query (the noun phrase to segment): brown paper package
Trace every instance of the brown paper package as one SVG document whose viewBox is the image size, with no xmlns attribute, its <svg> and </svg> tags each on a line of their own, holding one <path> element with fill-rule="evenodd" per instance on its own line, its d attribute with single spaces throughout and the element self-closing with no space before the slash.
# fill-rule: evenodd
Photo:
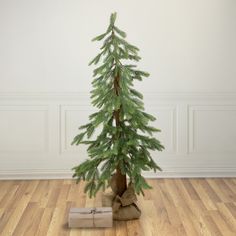
<svg viewBox="0 0 236 236">
<path fill-rule="evenodd" d="M 113 222 L 112 209 L 111 207 L 98 207 L 96 208 L 71 208 L 69 214 L 69 227 L 72 228 L 79 228 L 98 227 L 112 227 Z"/>
</svg>

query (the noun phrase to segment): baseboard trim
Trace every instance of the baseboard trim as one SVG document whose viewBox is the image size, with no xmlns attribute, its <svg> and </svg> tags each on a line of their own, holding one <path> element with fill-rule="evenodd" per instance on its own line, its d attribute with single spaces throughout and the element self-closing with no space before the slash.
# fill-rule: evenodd
<svg viewBox="0 0 236 236">
<path fill-rule="evenodd" d="M 236 177 L 236 168 L 225 167 L 223 168 L 204 168 L 206 169 L 198 168 L 176 168 L 176 170 L 171 170 L 154 173 L 155 172 L 144 172 L 143 175 L 147 178 L 231 178 Z M 69 170 L 59 169 L 45 170 L 41 169 L 37 169 L 31 170 L 26 169 L 24 170 L 0 170 L 0 180 L 20 180 L 43 179 L 72 179 L 73 172 Z"/>
</svg>

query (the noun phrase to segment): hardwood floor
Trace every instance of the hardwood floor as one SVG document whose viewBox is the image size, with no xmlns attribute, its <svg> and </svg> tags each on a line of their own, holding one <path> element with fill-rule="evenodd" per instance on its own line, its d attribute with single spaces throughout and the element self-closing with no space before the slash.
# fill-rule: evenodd
<svg viewBox="0 0 236 236">
<path fill-rule="evenodd" d="M 48 235 L 55 236 L 63 235 L 78 236 L 87 236 L 92 235 L 101 236 L 117 236 L 134 235 L 147 236 L 151 235 L 156 236 L 171 236 L 178 235 L 182 236 L 209 235 L 218 235 L 227 236 L 236 235 L 236 179 L 224 178 L 219 179 L 163 179 L 147 180 L 154 188 L 146 192 L 145 196 L 139 196 L 138 203 L 142 211 L 142 216 L 139 220 L 124 222 L 114 222 L 114 227 L 110 229 L 68 229 L 67 225 L 68 211 L 70 207 L 101 206 L 101 192 L 97 195 L 96 199 L 89 199 L 83 192 L 83 184 L 76 185 L 73 180 L 44 180 L 0 181 L 0 236 L 6 236 L 10 235 L 19 236 L 23 235 L 34 236 L 44 236 Z"/>
</svg>

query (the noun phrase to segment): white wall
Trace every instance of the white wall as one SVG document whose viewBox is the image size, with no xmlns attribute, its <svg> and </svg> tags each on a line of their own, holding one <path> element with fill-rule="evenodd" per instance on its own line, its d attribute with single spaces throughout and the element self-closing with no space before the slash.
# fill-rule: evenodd
<svg viewBox="0 0 236 236">
<path fill-rule="evenodd" d="M 153 153 L 154 157 L 165 171 L 158 176 L 235 176 L 236 166 L 236 150 L 235 146 L 236 132 L 236 0 L 152 0 L 146 1 L 122 0 L 116 1 L 102 0 L 98 1 L 84 0 L 44 0 L 40 1 L 28 0 L 0 0 L 0 177 L 5 178 L 15 177 L 69 176 L 71 167 L 86 157 L 86 149 L 82 147 L 71 147 L 70 143 L 79 125 L 85 122 L 93 109 L 89 103 L 89 96 L 92 68 L 88 67 L 88 62 L 98 51 L 100 45 L 90 42 L 92 38 L 106 29 L 110 12 L 118 11 L 117 25 L 128 33 L 128 40 L 138 46 L 141 50 L 142 61 L 139 67 L 150 72 L 152 76 L 136 86 L 144 94 L 147 109 L 159 118 L 155 124 L 163 130 L 159 137 L 167 148 L 163 153 Z"/>
</svg>

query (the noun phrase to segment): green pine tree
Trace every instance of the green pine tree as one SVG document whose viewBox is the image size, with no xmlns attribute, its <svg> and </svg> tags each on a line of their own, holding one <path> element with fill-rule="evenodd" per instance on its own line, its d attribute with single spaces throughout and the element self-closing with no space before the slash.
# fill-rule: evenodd
<svg viewBox="0 0 236 236">
<path fill-rule="evenodd" d="M 127 61 L 138 61 L 141 59 L 138 55 L 139 48 L 125 41 L 126 33 L 115 26 L 116 13 L 112 13 L 110 19 L 110 23 L 105 33 L 94 38 L 93 41 L 99 41 L 103 40 L 101 51 L 89 64 L 99 65 L 94 71 L 92 84 L 93 88 L 91 92 L 92 105 L 98 108 L 98 111 L 89 116 L 89 122 L 79 128 L 81 131 L 74 139 L 72 143 L 77 145 L 82 144 L 88 145 L 87 151 L 90 158 L 85 161 L 81 164 L 73 168 L 74 172 L 73 177 L 77 179 L 77 183 L 81 180 L 86 180 L 85 192 L 88 192 L 90 197 L 95 196 L 98 190 L 102 188 L 103 190 L 108 187 L 112 174 L 116 173 L 116 184 L 120 197 L 127 187 L 127 183 L 126 176 L 129 176 L 130 180 L 137 194 L 143 193 L 143 190 L 151 188 L 147 183 L 142 175 L 142 170 L 147 171 L 153 169 L 155 172 L 162 169 L 154 162 L 151 156 L 149 150 L 155 150 L 162 151 L 164 148 L 158 140 L 151 135 L 155 132 L 161 131 L 149 125 L 149 121 L 154 121 L 155 117 L 145 112 L 144 107 L 142 94 L 133 88 L 133 81 L 137 80 L 141 81 L 144 77 L 149 77 L 148 73 L 137 69 L 136 65 L 124 63 Z M 102 130 L 95 140 L 91 140 L 92 135 L 98 126 L 102 126 Z"/>
</svg>

